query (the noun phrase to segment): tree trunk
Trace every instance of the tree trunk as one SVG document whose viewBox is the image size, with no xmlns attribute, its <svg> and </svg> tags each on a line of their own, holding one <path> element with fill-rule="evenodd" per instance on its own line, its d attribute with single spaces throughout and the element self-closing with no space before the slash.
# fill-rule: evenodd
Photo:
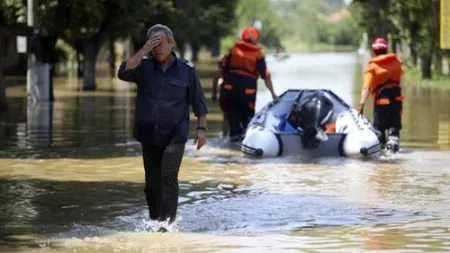
<svg viewBox="0 0 450 253">
<path fill-rule="evenodd" d="M 214 41 L 211 47 L 211 55 L 214 57 L 218 57 L 220 54 L 220 49 L 221 43 L 220 36 L 219 38 L 218 36 L 214 38 Z"/>
<path fill-rule="evenodd" d="M 432 77 L 431 65 L 432 61 L 431 60 L 431 56 L 429 55 L 423 55 L 421 58 L 421 63 L 422 79 L 431 79 Z"/>
<path fill-rule="evenodd" d="M 97 46 L 97 39 L 94 38 L 88 41 L 87 42 L 85 48 L 84 60 L 83 79 L 83 90 L 95 90 L 96 88 L 96 84 L 95 80 L 96 74 L 96 60 L 99 50 Z"/>
<path fill-rule="evenodd" d="M 6 92 L 6 86 L 3 73 L 4 69 L 11 67 L 17 63 L 18 59 L 17 49 L 14 42 L 12 44 L 12 34 L 10 33 L 4 28 L 0 25 L 0 111 L 7 109 Z"/>
<path fill-rule="evenodd" d="M 28 76 L 29 78 L 27 86 L 28 92 L 32 99 L 43 101 L 53 101 L 54 97 L 53 92 L 53 75 L 54 71 L 52 69 L 55 64 L 55 48 L 59 34 L 68 24 L 71 11 L 71 6 L 67 0 L 59 0 L 57 3 L 56 8 L 52 16 L 50 28 L 45 32 L 38 31 L 30 41 L 30 49 L 33 54 L 29 54 L 29 63 Z"/>
<path fill-rule="evenodd" d="M 450 75 L 450 57 L 445 57 L 445 61 L 443 62 L 445 62 L 443 70 L 443 73 L 448 76 Z"/>
<path fill-rule="evenodd" d="M 50 73 L 49 86 L 50 92 L 49 90 L 50 94 L 50 101 L 54 101 L 55 100 L 54 97 L 54 89 L 53 85 L 54 85 L 53 79 L 55 71 L 55 64 L 54 62 L 52 66 L 50 66 Z"/>
<path fill-rule="evenodd" d="M 32 51 L 35 55 L 34 64 L 32 68 L 32 75 L 33 79 L 31 80 L 30 93 L 33 98 L 42 101 L 53 101 L 54 98 L 53 93 L 53 75 L 54 73 L 53 68 L 55 64 L 56 60 L 56 52 L 55 48 L 56 46 L 57 37 L 53 36 L 43 36 L 38 34 L 36 38 L 32 43 Z"/>
<path fill-rule="evenodd" d="M 7 109 L 6 96 L 6 89 L 4 81 L 3 70 L 2 66 L 0 66 L 0 112 L 5 110 Z"/>
<path fill-rule="evenodd" d="M 198 43 L 191 43 L 192 53 L 192 61 L 194 62 L 198 62 L 199 54 L 200 47 Z"/>
<path fill-rule="evenodd" d="M 435 68 L 437 72 L 435 73 L 442 74 L 443 74 L 442 57 L 441 51 L 439 50 L 437 50 L 434 55 L 434 62 Z"/>
<path fill-rule="evenodd" d="M 415 49 L 414 45 L 410 45 L 409 47 L 410 47 L 411 56 L 411 60 L 414 67 L 417 67 L 418 57 L 417 51 Z"/>
<path fill-rule="evenodd" d="M 95 80 L 96 76 L 96 62 L 97 56 L 102 45 L 104 41 L 108 40 L 107 34 L 107 30 L 110 25 L 110 20 L 111 16 L 107 15 L 107 18 L 102 21 L 99 29 L 97 33 L 83 43 L 84 47 L 84 61 L 83 90 L 96 90 L 96 84 Z"/>
<path fill-rule="evenodd" d="M 47 56 L 45 57 L 44 57 L 42 61 L 47 64 L 48 72 L 48 100 L 50 101 L 54 101 L 53 86 L 54 67 L 56 62 L 56 47 L 57 37 L 53 36 L 46 36 L 42 38 L 43 49 L 43 53 Z"/>
<path fill-rule="evenodd" d="M 391 52 L 395 54 L 397 53 L 397 48 L 398 40 L 396 38 L 392 38 L 389 43 L 390 43 L 389 48 L 391 48 Z"/>
<path fill-rule="evenodd" d="M 5 61 L 6 57 L 4 57 L 8 51 L 8 49 L 6 49 L 5 41 L 6 41 L 4 38 L 2 26 L 0 26 L 0 112 L 7 109 L 6 98 L 6 90 L 4 82 L 3 69 L 3 64 Z M 0 9 L 0 19 L 3 19 L 2 11 Z M 0 20 L 1 23 L 4 20 Z"/>
<path fill-rule="evenodd" d="M 177 49 L 179 52 L 179 56 L 181 59 L 185 59 L 186 50 L 185 49 L 185 41 L 181 40 L 178 40 L 177 43 Z"/>
<path fill-rule="evenodd" d="M 181 59 L 185 59 L 186 51 L 184 45 L 181 47 L 180 47 L 179 51 L 180 57 Z"/>
<path fill-rule="evenodd" d="M 113 78 L 116 76 L 115 67 L 116 56 L 114 44 L 114 40 L 115 39 L 111 38 L 109 40 L 109 67 L 110 77 Z"/>
<path fill-rule="evenodd" d="M 76 54 L 77 66 L 77 75 L 79 78 L 83 77 L 84 59 L 81 59 L 81 54 L 78 50 Z"/>
</svg>

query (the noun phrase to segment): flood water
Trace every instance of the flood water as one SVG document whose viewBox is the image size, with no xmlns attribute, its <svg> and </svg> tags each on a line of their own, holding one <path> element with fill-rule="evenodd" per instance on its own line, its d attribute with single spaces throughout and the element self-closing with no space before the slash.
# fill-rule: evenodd
<svg viewBox="0 0 450 253">
<path fill-rule="evenodd" d="M 261 160 L 248 158 L 219 138 L 220 117 L 217 105 L 210 104 L 210 138 L 207 146 L 200 151 L 195 150 L 192 141 L 188 143 L 180 174 L 180 200 L 179 217 L 170 233 L 150 233 L 143 188 L 143 169 L 140 146 L 132 139 L 134 95 L 133 86 L 117 81 L 107 82 L 96 92 L 78 92 L 76 82 L 58 79 L 55 91 L 56 101 L 52 104 L 28 104 L 20 87 L 13 87 L 8 92 L 10 110 L 0 116 L 0 252 L 308 252 L 365 252 L 378 250 L 382 252 L 450 252 L 450 112 L 447 108 L 450 98 L 450 90 L 410 87 L 404 83 L 405 102 L 401 143 L 404 152 L 394 159 L 381 159 L 377 161 L 363 161 L 340 158 L 311 158 L 287 157 Z M 353 53 L 327 54 L 296 54 L 285 60 L 268 59 L 276 92 L 280 93 L 289 88 L 329 88 L 351 105 L 358 105 L 363 61 Z M 256 108 L 261 108 L 271 97 L 261 82 Z M 205 92 L 209 92 L 211 79 L 204 79 Z M 370 100 L 365 110 L 372 119 Z"/>
</svg>

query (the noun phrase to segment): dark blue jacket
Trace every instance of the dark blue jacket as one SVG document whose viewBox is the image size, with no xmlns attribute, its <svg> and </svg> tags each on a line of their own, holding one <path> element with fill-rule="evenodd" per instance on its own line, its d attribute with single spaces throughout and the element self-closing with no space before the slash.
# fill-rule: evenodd
<svg viewBox="0 0 450 253">
<path fill-rule="evenodd" d="M 203 89 L 199 80 L 197 72 L 192 64 L 179 58 L 174 55 L 175 58 L 164 72 L 152 57 L 144 58 L 136 68 L 131 70 L 124 70 L 127 61 L 122 62 L 118 71 L 118 78 L 124 81 L 137 83 L 137 93 L 135 115 L 134 137 L 140 142 L 147 145 L 166 145 L 170 143 L 181 142 L 186 142 L 188 138 L 189 128 L 189 106 L 191 104 L 194 114 L 198 117 L 208 113 Z"/>
</svg>

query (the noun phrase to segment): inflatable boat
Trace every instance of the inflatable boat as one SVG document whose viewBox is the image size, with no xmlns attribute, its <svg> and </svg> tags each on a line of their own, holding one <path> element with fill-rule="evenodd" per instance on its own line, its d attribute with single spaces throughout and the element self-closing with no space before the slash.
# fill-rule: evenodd
<svg viewBox="0 0 450 253">
<path fill-rule="evenodd" d="M 304 89 L 302 90 L 287 90 L 280 96 L 280 100 L 271 102 L 254 115 L 247 128 L 241 144 L 241 151 L 250 156 L 263 157 L 270 157 L 292 155 L 321 156 L 341 156 L 359 158 L 377 156 L 381 150 L 377 132 L 367 118 L 358 114 L 357 110 L 351 107 L 330 90 Z"/>
</svg>

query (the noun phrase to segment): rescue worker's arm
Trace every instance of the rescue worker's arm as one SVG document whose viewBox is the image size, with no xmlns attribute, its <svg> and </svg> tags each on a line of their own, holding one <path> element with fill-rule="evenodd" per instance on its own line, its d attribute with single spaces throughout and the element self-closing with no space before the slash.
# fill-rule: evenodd
<svg viewBox="0 0 450 253">
<path fill-rule="evenodd" d="M 365 103 L 369 95 L 369 90 L 371 85 L 373 81 L 373 72 L 369 70 L 365 72 L 364 76 L 364 80 L 363 87 L 361 91 L 361 94 L 359 112 L 361 114 L 363 114 L 364 108 Z"/>
<path fill-rule="evenodd" d="M 223 77 L 224 69 L 225 67 L 228 55 L 225 55 L 220 59 L 218 68 L 214 77 L 213 81 L 212 92 L 212 96 L 211 98 L 213 102 L 216 102 L 217 100 L 217 96 L 218 82 L 220 77 L 224 78 Z"/>
<path fill-rule="evenodd" d="M 144 56 L 146 56 L 152 49 L 160 44 L 161 40 L 161 36 L 157 36 L 148 40 L 140 50 L 129 59 L 123 62 L 119 68 L 118 73 L 118 78 L 124 81 L 133 82 L 137 82 L 138 78 L 137 76 L 140 72 L 138 67 L 140 64 Z"/>
<path fill-rule="evenodd" d="M 217 101 L 217 97 L 218 83 L 219 79 L 222 75 L 222 72 L 220 68 L 216 71 L 213 81 L 212 90 L 211 98 L 213 102 L 215 102 Z"/>
<path fill-rule="evenodd" d="M 272 97 L 274 100 L 278 100 L 279 98 L 275 93 L 273 89 L 273 85 L 270 77 L 270 74 L 268 74 L 264 80 L 265 82 L 266 87 L 270 90 Z"/>
<path fill-rule="evenodd" d="M 262 56 L 258 59 L 257 63 L 257 67 L 261 77 L 264 81 L 266 86 L 269 90 L 271 93 L 272 97 L 274 100 L 278 100 L 279 99 L 275 92 L 274 93 L 273 85 L 271 79 L 269 70 L 267 68 L 265 58 L 266 57 Z"/>
</svg>

